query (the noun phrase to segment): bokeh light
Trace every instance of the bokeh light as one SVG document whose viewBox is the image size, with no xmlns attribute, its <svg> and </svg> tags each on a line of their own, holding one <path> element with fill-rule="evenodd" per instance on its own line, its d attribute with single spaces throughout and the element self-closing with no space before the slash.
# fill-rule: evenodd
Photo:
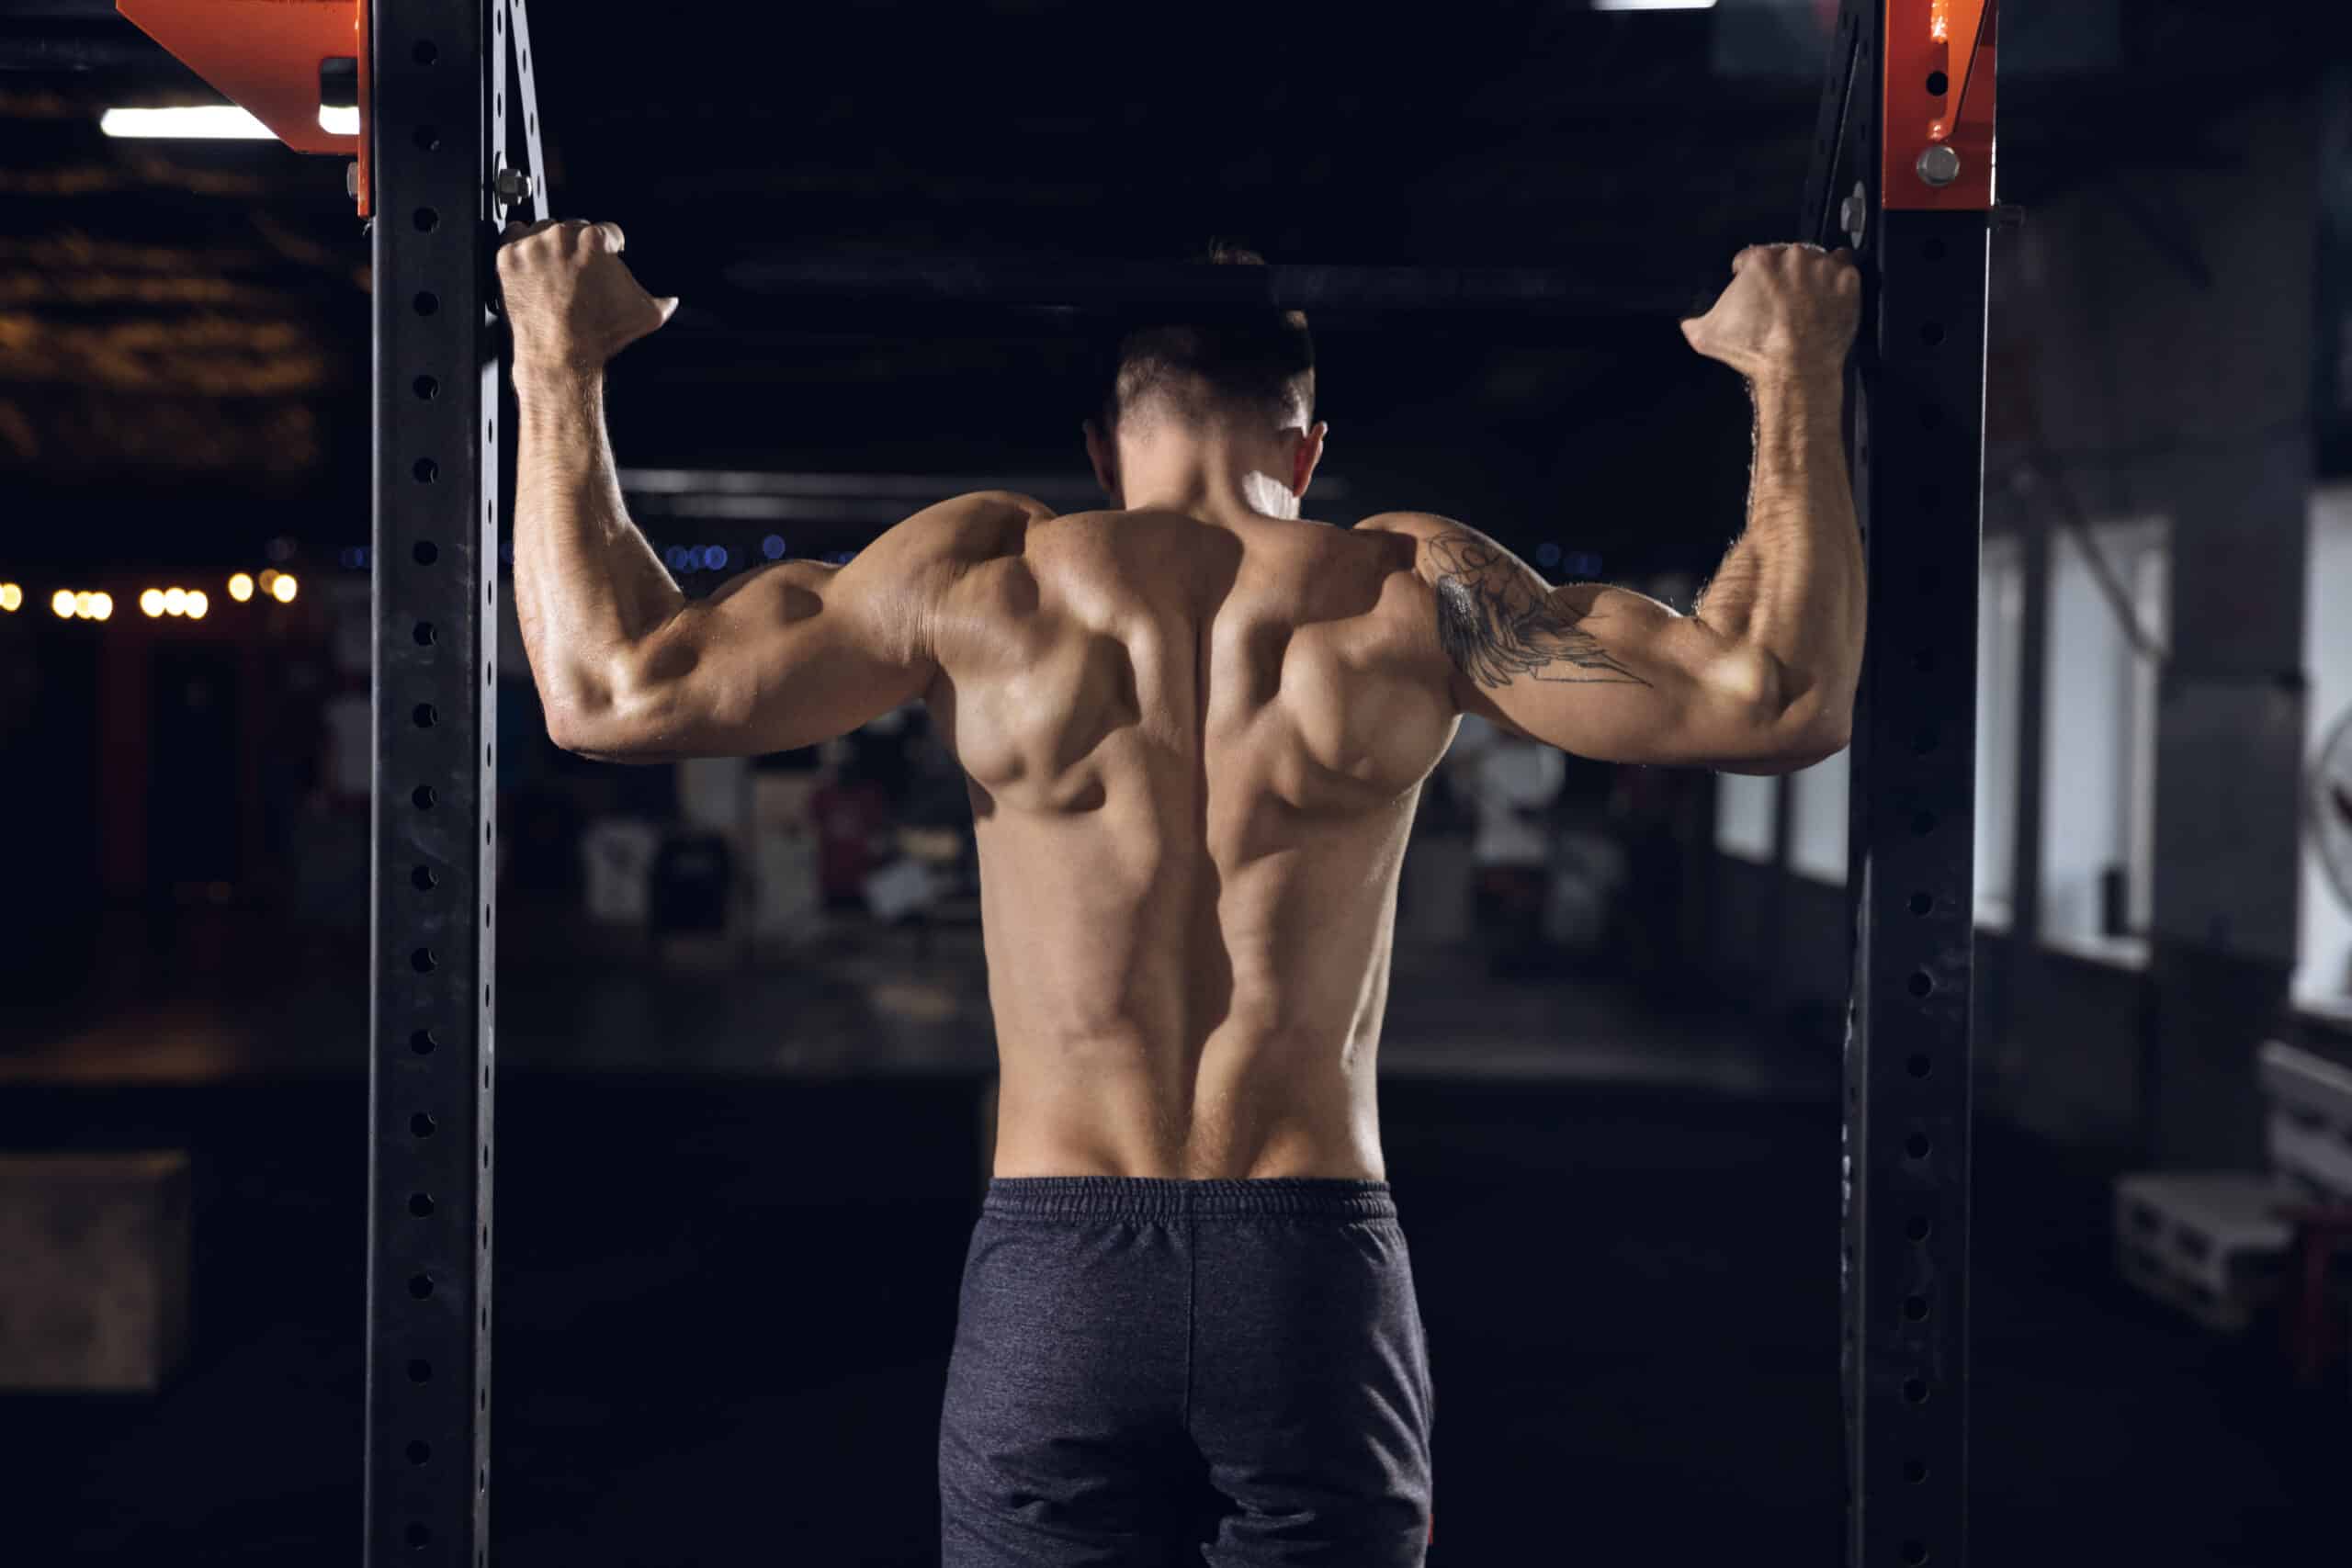
<svg viewBox="0 0 2352 1568">
<path fill-rule="evenodd" d="M 228 591 L 232 600 L 241 604 L 248 601 L 253 597 L 255 588 L 254 580 L 250 575 L 241 572 L 232 576 L 228 581 Z"/>
<path fill-rule="evenodd" d="M 51 603 L 54 614 L 61 618 L 72 618 L 75 614 L 75 597 L 71 591 L 60 590 L 53 595 Z"/>
<path fill-rule="evenodd" d="M 296 597 L 298 589 L 297 581 L 289 574 L 278 574 L 269 591 L 280 604 L 291 604 Z"/>
<path fill-rule="evenodd" d="M 188 595 L 183 589 L 173 587 L 163 594 L 163 605 L 166 614 L 176 616 L 186 614 Z"/>
<path fill-rule="evenodd" d="M 23 592 L 19 584 L 11 583 L 0 583 L 0 612 L 14 613 L 20 609 L 23 603 Z"/>
<path fill-rule="evenodd" d="M 186 614 L 190 619 L 201 619 L 209 610 L 209 600 L 201 591 L 189 591 L 186 596 Z"/>
<path fill-rule="evenodd" d="M 91 595 L 91 607 L 86 613 L 91 618 L 103 622 L 109 619 L 113 612 L 114 606 L 110 594 L 100 592 Z"/>
<path fill-rule="evenodd" d="M 141 593 L 139 603 L 142 613 L 151 618 L 159 617 L 164 613 L 164 595 L 161 590 L 151 588 Z"/>
</svg>

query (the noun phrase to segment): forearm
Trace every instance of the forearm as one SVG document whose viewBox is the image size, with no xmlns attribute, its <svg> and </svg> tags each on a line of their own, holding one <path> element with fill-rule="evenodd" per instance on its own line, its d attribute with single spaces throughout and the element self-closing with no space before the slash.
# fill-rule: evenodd
<svg viewBox="0 0 2352 1568">
<path fill-rule="evenodd" d="M 1842 378 L 1835 373 L 1751 381 L 1755 408 L 1755 454 L 1746 528 L 1724 559 L 1695 613 L 1698 618 L 1733 644 L 1766 656 L 1776 684 L 1775 700 L 1792 728 L 1837 734 L 1848 724 L 1860 670 L 1865 623 L 1864 565 L 1841 434 Z"/>
<path fill-rule="evenodd" d="M 549 715 L 592 715 L 608 707 L 630 651 L 683 607 L 686 601 L 650 543 L 628 517 L 605 428 L 601 373 L 528 370 L 518 365 L 515 378 L 520 415 L 514 581 L 518 616 L 543 705 Z"/>
</svg>

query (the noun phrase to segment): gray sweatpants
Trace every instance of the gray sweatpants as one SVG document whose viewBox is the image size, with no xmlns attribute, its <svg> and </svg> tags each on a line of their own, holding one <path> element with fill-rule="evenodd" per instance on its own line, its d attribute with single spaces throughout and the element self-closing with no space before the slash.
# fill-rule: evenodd
<svg viewBox="0 0 2352 1568">
<path fill-rule="evenodd" d="M 939 1441 L 944 1568 L 1148 1568 L 1195 1561 L 1224 1568 L 1272 1564 L 1419 1565 L 1430 1534 L 1432 1404 L 1426 1345 L 1405 1241 L 1385 1182 L 1297 1179 L 1184 1181 L 1099 1177 L 993 1180 L 967 1254 Z"/>
</svg>

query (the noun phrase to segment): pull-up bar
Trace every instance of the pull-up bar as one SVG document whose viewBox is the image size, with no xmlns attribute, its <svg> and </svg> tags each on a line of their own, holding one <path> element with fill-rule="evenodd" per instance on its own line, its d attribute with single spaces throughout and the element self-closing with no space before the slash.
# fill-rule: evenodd
<svg viewBox="0 0 2352 1568">
<path fill-rule="evenodd" d="M 916 257 L 770 259 L 740 262 L 728 268 L 728 281 L 762 292 L 811 299 L 1048 308 L 1119 313 L 1143 307 L 1203 310 L 1271 309 L 1334 312 L 1597 316 L 1626 311 L 1624 290 L 1572 272 L 1532 268 L 1300 265 L 1279 264 L 1258 268 L 1129 261 L 1060 263 L 1025 259 Z M 1652 304 L 1664 312 L 1689 303 L 1651 286 Z"/>
</svg>

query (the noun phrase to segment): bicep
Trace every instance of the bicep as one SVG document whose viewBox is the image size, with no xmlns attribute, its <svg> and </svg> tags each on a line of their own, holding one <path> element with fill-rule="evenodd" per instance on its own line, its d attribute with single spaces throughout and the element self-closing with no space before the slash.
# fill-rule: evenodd
<svg viewBox="0 0 2352 1568">
<path fill-rule="evenodd" d="M 982 496 L 942 504 L 897 525 L 842 565 L 796 559 L 741 575 L 706 599 L 689 604 L 633 650 L 607 722 L 578 750 L 619 760 L 764 753 L 808 746 L 848 732 L 922 694 L 935 672 L 929 629 L 935 603 L 962 569 L 998 548 L 1006 528 L 1002 508 Z"/>
<path fill-rule="evenodd" d="M 1756 760 L 1774 744 L 1770 683 L 1753 653 L 1732 644 L 1702 622 L 1631 590 L 1597 583 L 1548 584 L 1506 548 L 1473 530 L 1452 525 L 1421 532 L 1419 569 L 1431 593 L 1436 635 L 1450 663 L 1456 699 L 1463 707 L 1536 740 L 1592 759 L 1612 762 L 1734 766 Z"/>
<path fill-rule="evenodd" d="M 839 566 L 791 560 L 746 573 L 707 599 L 690 603 L 634 649 L 614 688 L 607 711 L 588 726 L 572 749 L 611 761 L 659 761 L 690 757 L 761 754 L 807 746 L 848 732 L 920 693 L 928 672 L 901 640 L 882 636 L 873 610 Z"/>
</svg>

